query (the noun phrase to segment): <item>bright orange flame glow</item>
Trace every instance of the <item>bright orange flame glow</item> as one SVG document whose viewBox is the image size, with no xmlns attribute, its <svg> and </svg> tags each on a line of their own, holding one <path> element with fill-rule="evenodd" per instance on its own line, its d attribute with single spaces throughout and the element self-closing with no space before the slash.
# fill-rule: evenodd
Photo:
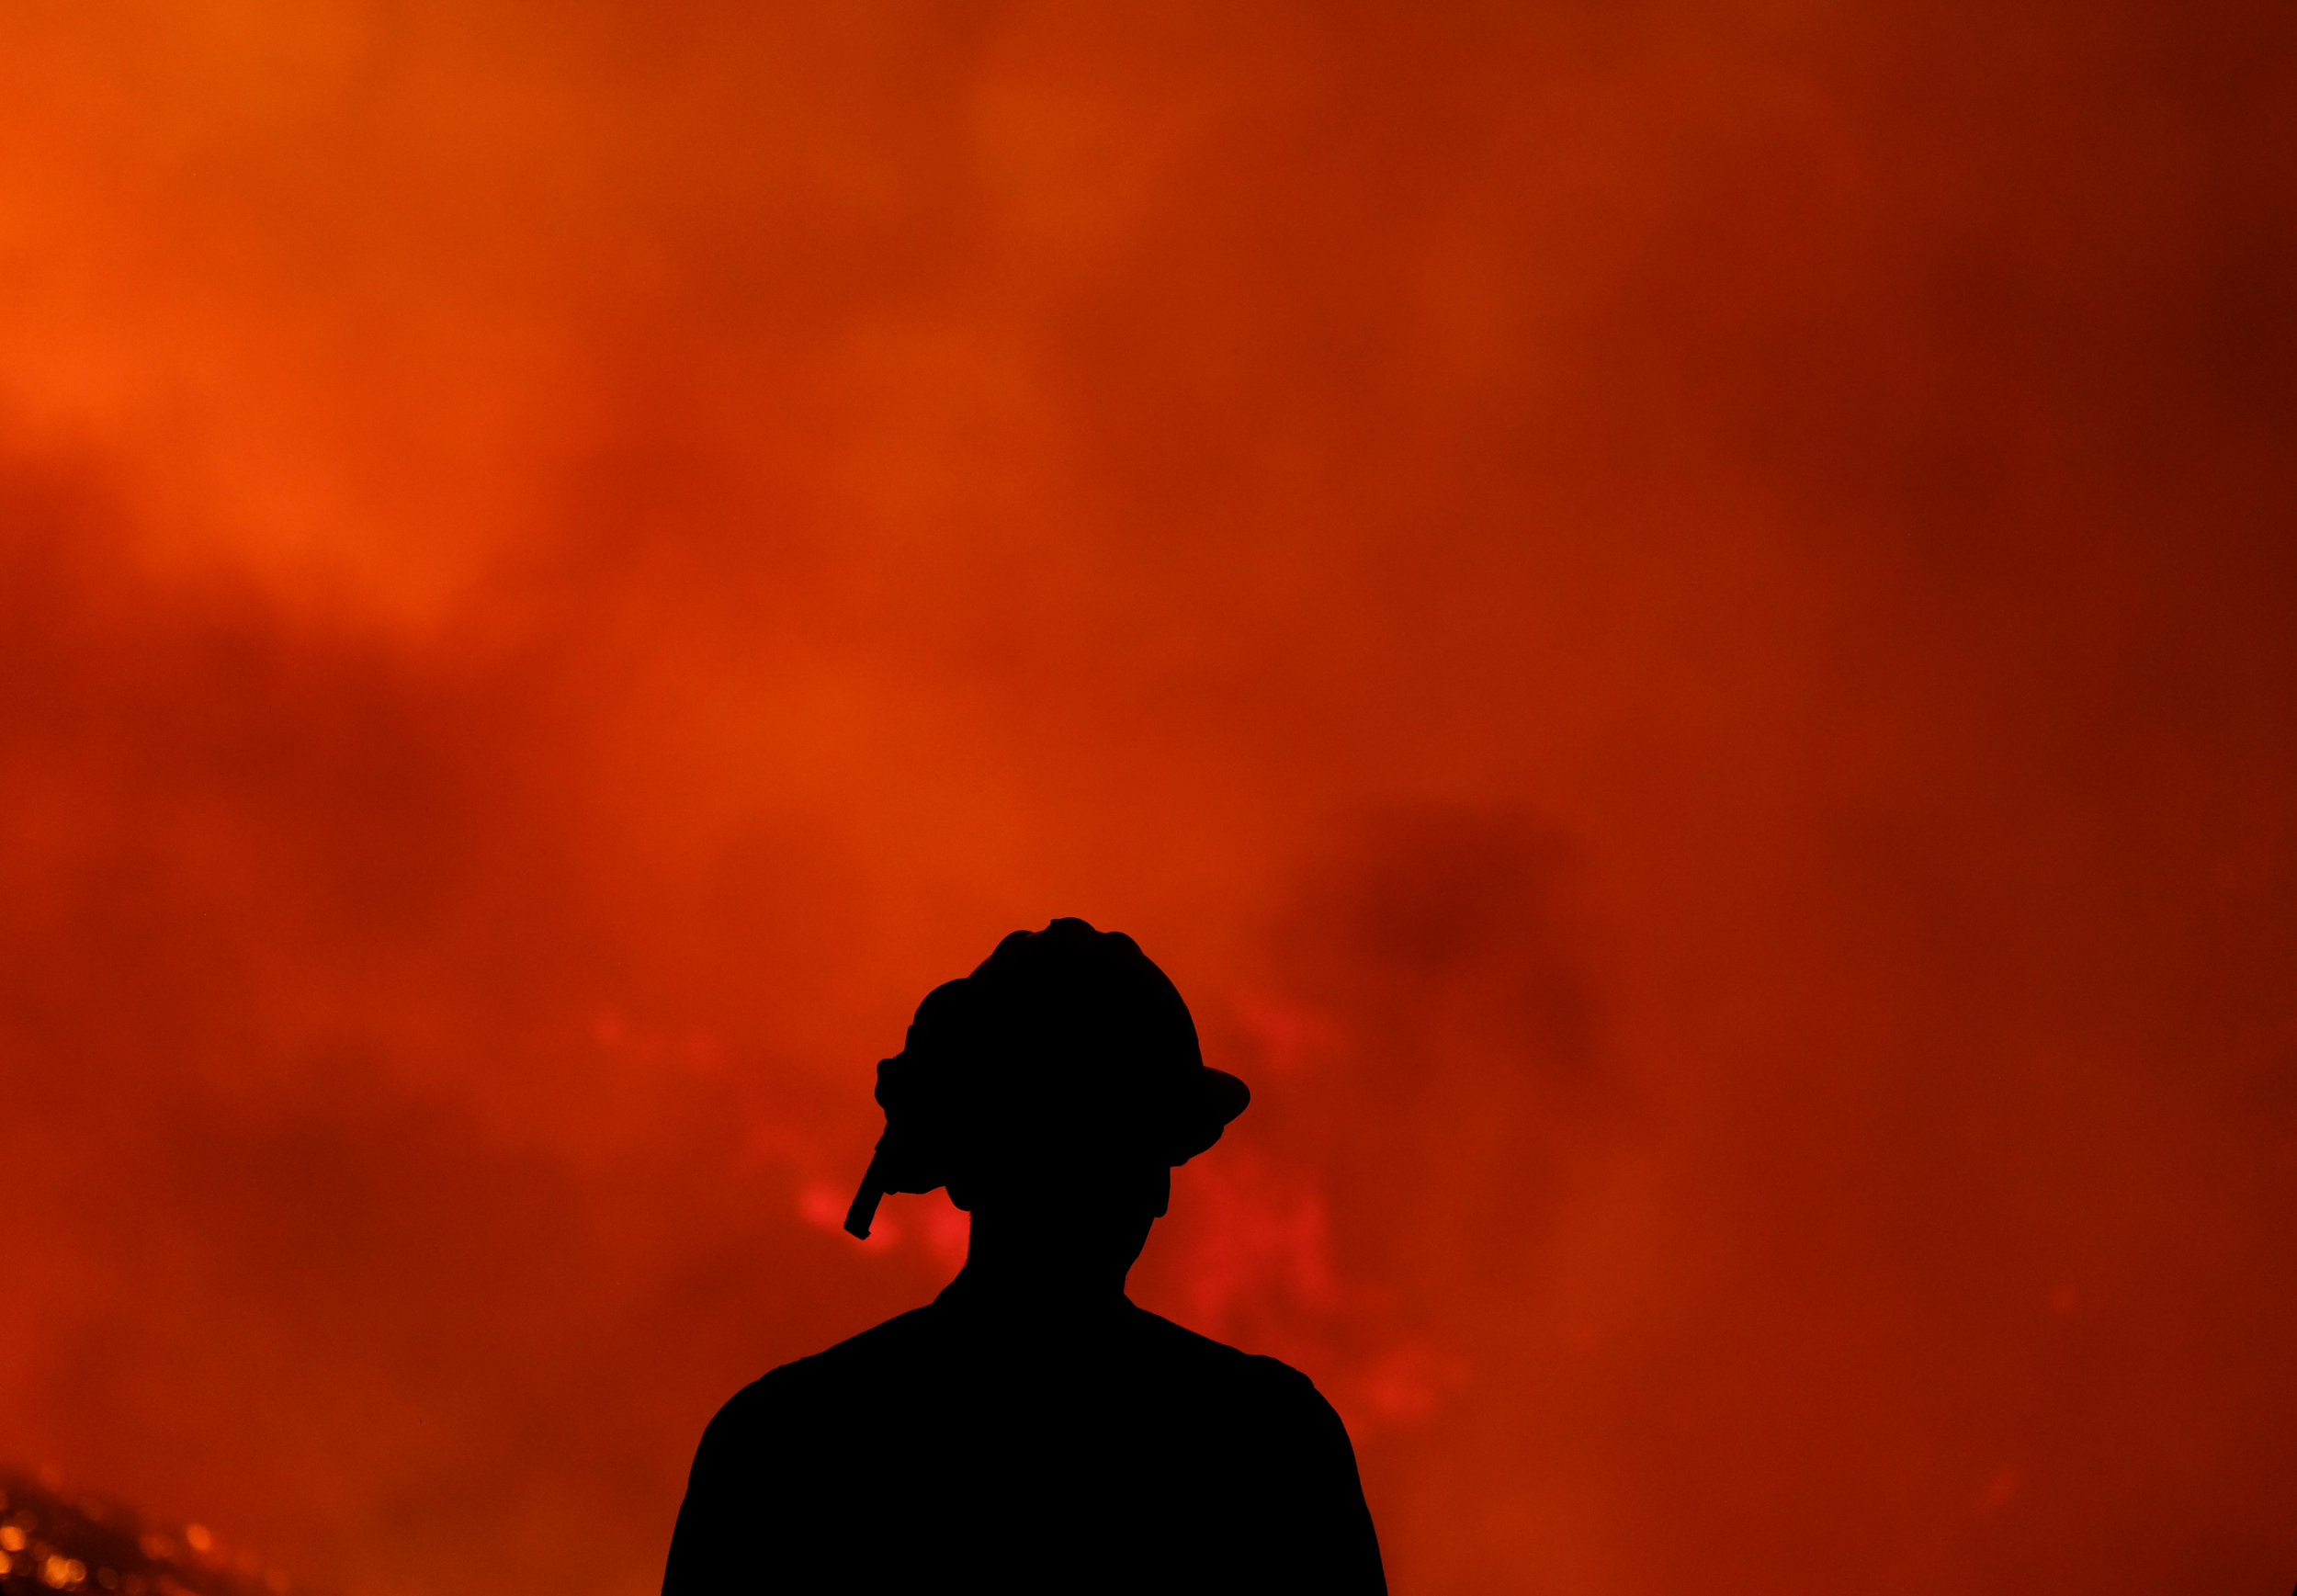
<svg viewBox="0 0 2297 1596">
<path fill-rule="evenodd" d="M 894 1199 L 866 1247 L 835 1229 L 877 1127 L 869 1075 L 926 988 L 1057 913 L 1131 931 L 1172 973 L 1256 1106 L 1178 1187 L 1138 1280 L 1142 1301 L 1309 1370 L 1351 1421 L 1399 1591 L 2284 1591 L 2297 1577 L 2297 1009 L 2296 51 L 2288 8 L 2249 5 L 967 6 L 245 2 L 197 7 L 9 6 L 0 34 L 0 1446 L 344 1590 L 639 1592 L 655 1579 L 691 1445 L 715 1403 L 756 1373 L 923 1298 L 963 1250 L 944 1199 Z"/>
</svg>

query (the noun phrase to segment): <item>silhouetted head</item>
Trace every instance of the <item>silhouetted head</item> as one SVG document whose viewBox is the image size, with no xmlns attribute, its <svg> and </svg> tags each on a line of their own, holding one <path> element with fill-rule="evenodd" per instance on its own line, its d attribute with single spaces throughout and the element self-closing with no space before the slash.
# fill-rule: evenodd
<svg viewBox="0 0 2297 1596">
<path fill-rule="evenodd" d="M 880 1062 L 877 1095 L 888 1123 L 845 1227 L 866 1237 L 881 1194 L 948 1188 L 954 1203 L 975 1213 L 977 1255 L 985 1218 L 1057 1248 L 1122 1249 L 1127 1265 L 1167 1202 L 1170 1169 L 1210 1148 L 1250 1099 L 1242 1081 L 1205 1066 L 1193 1020 L 1176 988 L 1129 937 L 1062 918 L 1039 932 L 1014 932 L 969 976 L 934 989 L 920 1006 L 901 1053 Z"/>
</svg>

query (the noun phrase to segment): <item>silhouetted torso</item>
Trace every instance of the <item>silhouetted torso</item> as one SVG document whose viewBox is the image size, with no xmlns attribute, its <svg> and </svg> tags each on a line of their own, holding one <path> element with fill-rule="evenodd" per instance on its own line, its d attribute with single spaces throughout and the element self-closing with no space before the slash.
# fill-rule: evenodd
<svg viewBox="0 0 2297 1596">
<path fill-rule="evenodd" d="M 1379 1556 L 1345 1430 L 1304 1375 L 1196 1335 L 1113 1295 L 1087 1304 L 1018 1307 L 961 1276 L 937 1300 L 820 1353 L 778 1368 L 737 1394 L 707 1428 L 671 1548 L 664 1596 L 989 1589 L 1001 1591 L 1384 1592 Z"/>
</svg>

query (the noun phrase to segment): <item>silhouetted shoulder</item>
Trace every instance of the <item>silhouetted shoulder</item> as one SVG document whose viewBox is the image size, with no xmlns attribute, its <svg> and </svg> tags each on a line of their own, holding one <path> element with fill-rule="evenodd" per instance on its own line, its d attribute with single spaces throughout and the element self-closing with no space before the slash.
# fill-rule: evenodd
<svg viewBox="0 0 2297 1596">
<path fill-rule="evenodd" d="M 1249 1353 L 1189 1330 L 1157 1314 L 1134 1307 L 1129 1317 L 1133 1334 L 1137 1340 L 1136 1353 L 1224 1389 L 1229 1396 L 1259 1400 L 1275 1407 L 1306 1408 L 1330 1412 L 1330 1405 L 1307 1375 L 1276 1358 Z"/>
<path fill-rule="evenodd" d="M 825 1409 L 867 1398 L 885 1380 L 888 1367 L 914 1361 L 931 1332 L 930 1307 L 909 1311 L 823 1351 L 777 1366 L 739 1390 L 722 1406 L 705 1432 L 704 1451 L 721 1455 L 728 1443 L 764 1432 L 780 1432 L 821 1414 Z"/>
<path fill-rule="evenodd" d="M 1306 1376 L 1274 1358 L 1249 1353 L 1191 1330 L 1153 1312 L 1127 1302 L 1126 1322 L 1148 1343 L 1174 1358 L 1200 1360 L 1206 1368 L 1234 1371 L 1250 1370 L 1247 1377 L 1289 1375 L 1304 1380 Z"/>
<path fill-rule="evenodd" d="M 980 1310 L 959 1294 L 771 1372 L 740 1391 L 710 1422 L 697 1453 L 664 1587 L 673 1596 L 721 1591 L 908 1590 L 990 1576 L 1013 1591 L 1379 1592 L 1379 1557 L 1342 1423 L 1306 1375 L 1273 1358 L 1249 1354 L 1127 1304 L 1050 1322 Z"/>
<path fill-rule="evenodd" d="M 751 1397 L 752 1406 L 770 1407 L 775 1403 L 843 1394 L 883 1378 L 888 1366 L 904 1364 L 928 1353 L 941 1328 L 933 1304 L 900 1315 L 824 1350 L 772 1369 L 735 1398 Z"/>
</svg>

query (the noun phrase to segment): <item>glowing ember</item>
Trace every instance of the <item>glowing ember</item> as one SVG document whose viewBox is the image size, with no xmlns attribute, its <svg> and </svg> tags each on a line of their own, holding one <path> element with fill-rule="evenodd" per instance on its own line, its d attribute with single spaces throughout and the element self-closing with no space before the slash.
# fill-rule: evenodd
<svg viewBox="0 0 2297 1596">
<path fill-rule="evenodd" d="M 244 1553 L 234 1569 L 178 1556 L 168 1537 L 144 1525 L 133 1511 L 118 1504 L 66 1496 L 42 1480 L 0 1469 L 0 1594 L 24 1596 L 37 1590 L 115 1592 L 119 1596 L 281 1596 L 289 1587 L 285 1575 Z M 186 1537 L 200 1554 L 214 1552 L 217 1539 L 202 1526 L 190 1526 Z"/>
</svg>

